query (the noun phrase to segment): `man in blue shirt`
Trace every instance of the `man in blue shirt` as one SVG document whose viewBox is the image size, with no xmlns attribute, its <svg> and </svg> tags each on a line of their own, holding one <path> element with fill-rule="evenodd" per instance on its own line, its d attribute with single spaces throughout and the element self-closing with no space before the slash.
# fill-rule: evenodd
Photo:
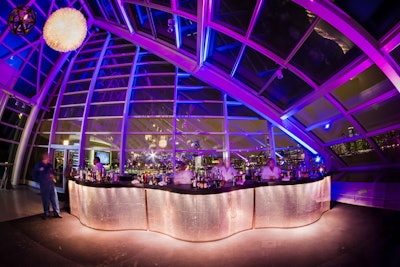
<svg viewBox="0 0 400 267">
<path fill-rule="evenodd" d="M 42 160 L 35 165 L 32 174 L 34 179 L 39 182 L 40 186 L 40 192 L 43 206 L 44 210 L 44 219 L 50 216 L 50 202 L 51 202 L 55 218 L 61 218 L 59 204 L 55 186 L 56 179 L 55 179 L 53 166 L 50 162 L 50 157 L 46 152 L 42 156 Z"/>
</svg>

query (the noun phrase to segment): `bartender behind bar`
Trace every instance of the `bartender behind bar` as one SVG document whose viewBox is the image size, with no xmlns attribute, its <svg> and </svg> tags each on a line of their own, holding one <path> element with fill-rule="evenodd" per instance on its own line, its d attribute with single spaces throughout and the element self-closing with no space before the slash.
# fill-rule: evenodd
<svg viewBox="0 0 400 267">
<path fill-rule="evenodd" d="M 231 166 L 231 164 L 229 160 L 226 160 L 225 165 L 220 168 L 220 170 L 222 178 L 225 182 L 229 182 L 233 180 L 237 173 L 235 169 Z"/>
<path fill-rule="evenodd" d="M 174 175 L 174 183 L 175 185 L 184 184 L 191 184 L 191 180 L 193 176 L 192 172 L 191 171 L 187 169 L 187 164 L 184 162 L 179 162 L 179 170 Z"/>
<path fill-rule="evenodd" d="M 281 169 L 277 166 L 275 166 L 275 161 L 271 158 L 267 161 L 267 165 L 263 168 L 261 175 L 261 179 L 264 181 L 274 180 L 278 180 L 280 178 L 281 174 Z"/>
</svg>

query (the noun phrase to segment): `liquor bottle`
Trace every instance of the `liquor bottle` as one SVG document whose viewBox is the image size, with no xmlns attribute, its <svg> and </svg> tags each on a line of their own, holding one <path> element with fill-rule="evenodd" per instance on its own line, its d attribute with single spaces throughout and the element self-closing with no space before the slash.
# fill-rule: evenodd
<svg viewBox="0 0 400 267">
<path fill-rule="evenodd" d="M 294 173 L 295 171 L 294 179 L 296 180 L 300 180 L 301 176 L 300 168 L 298 166 L 296 167 Z"/>
<path fill-rule="evenodd" d="M 198 189 L 202 187 L 200 187 L 201 185 L 201 178 L 199 174 L 200 173 L 197 173 L 196 178 L 196 188 Z"/>
<path fill-rule="evenodd" d="M 196 187 L 196 182 L 194 174 L 191 179 L 191 187 L 194 188 Z"/>
<path fill-rule="evenodd" d="M 82 180 L 83 180 L 83 168 L 82 170 L 81 166 L 79 166 L 79 173 L 78 171 L 79 175 L 79 179 Z"/>
<path fill-rule="evenodd" d="M 100 181 L 101 183 L 102 179 L 101 171 L 97 170 L 96 173 L 96 179 L 99 183 Z"/>
</svg>

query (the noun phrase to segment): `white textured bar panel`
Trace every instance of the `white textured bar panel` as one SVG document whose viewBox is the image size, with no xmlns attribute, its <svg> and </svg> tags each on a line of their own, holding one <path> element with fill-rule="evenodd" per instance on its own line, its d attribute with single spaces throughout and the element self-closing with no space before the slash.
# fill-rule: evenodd
<svg viewBox="0 0 400 267">
<path fill-rule="evenodd" d="M 104 230 L 147 229 L 147 221 L 145 201 L 145 192 L 142 188 L 128 187 L 115 187 L 111 188 L 86 186 L 71 182 L 75 184 L 70 187 L 70 196 L 71 214 L 77 216 L 82 224 L 92 228 Z"/>
<path fill-rule="evenodd" d="M 147 190 L 147 197 L 149 224 L 149 230 L 163 233 L 179 239 L 190 241 L 210 241 L 225 238 L 241 231 L 252 229 L 252 224 L 254 200 L 254 188 L 245 189 L 222 193 L 201 195 L 183 194 L 159 190 Z"/>
<path fill-rule="evenodd" d="M 318 220 L 324 212 L 330 209 L 331 189 L 330 177 L 326 177 L 319 181 L 301 184 L 289 185 L 280 185 L 256 187 L 255 190 L 255 228 L 274 227 L 295 227 L 307 225 Z"/>
<path fill-rule="evenodd" d="M 69 206 L 70 204 L 70 213 L 75 216 L 79 218 L 80 217 L 79 210 L 79 187 L 81 187 L 81 185 L 78 185 L 75 181 L 69 180 L 68 181 L 69 200 L 70 201 Z"/>
</svg>

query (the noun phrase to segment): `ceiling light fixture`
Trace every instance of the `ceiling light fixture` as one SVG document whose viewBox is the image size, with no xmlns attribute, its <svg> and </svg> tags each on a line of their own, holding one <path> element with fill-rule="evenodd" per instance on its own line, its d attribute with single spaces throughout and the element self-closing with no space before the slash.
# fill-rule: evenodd
<svg viewBox="0 0 400 267">
<path fill-rule="evenodd" d="M 45 23 L 43 31 L 43 36 L 47 44 L 53 49 L 60 52 L 67 52 L 75 50 L 81 46 L 86 36 L 87 32 L 87 27 L 86 20 L 82 13 L 76 9 L 70 8 L 61 8 L 50 15 L 49 19 Z"/>
<path fill-rule="evenodd" d="M 168 19 L 168 33 L 172 33 L 174 30 L 174 25 L 175 23 L 173 19 Z"/>
<path fill-rule="evenodd" d="M 36 23 L 37 18 L 37 14 L 35 10 L 30 7 L 22 5 L 18 6 L 12 10 L 8 17 L 8 26 L 10 30 L 13 34 L 23 36 L 29 33 L 34 27 Z"/>
<path fill-rule="evenodd" d="M 160 148 L 164 148 L 168 145 L 167 144 L 166 136 L 162 135 L 161 137 L 160 135 L 160 139 L 158 144 Z"/>
<path fill-rule="evenodd" d="M 281 69 L 278 69 L 276 73 L 277 79 L 280 79 L 278 80 L 283 79 L 283 77 L 284 77 Z"/>
</svg>

